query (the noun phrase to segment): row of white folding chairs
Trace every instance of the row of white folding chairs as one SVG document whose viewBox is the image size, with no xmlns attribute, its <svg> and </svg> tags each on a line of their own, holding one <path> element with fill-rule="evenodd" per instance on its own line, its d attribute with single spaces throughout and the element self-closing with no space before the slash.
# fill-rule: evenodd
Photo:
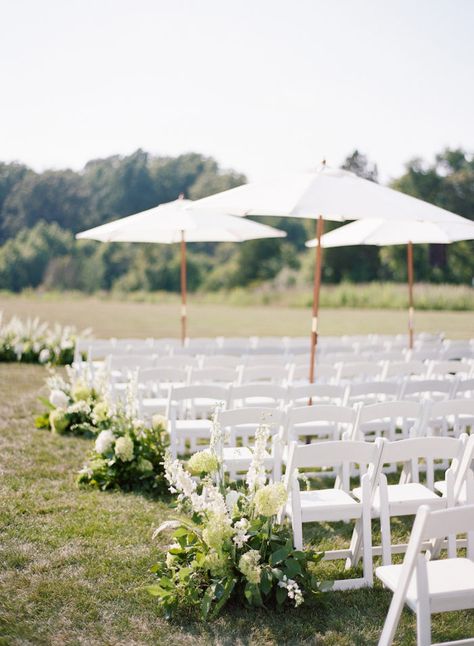
<svg viewBox="0 0 474 646">
<path fill-rule="evenodd" d="M 375 443 L 345 440 L 303 445 L 293 442 L 290 446 L 285 478 L 289 493 L 289 499 L 284 511 L 291 519 L 295 547 L 301 549 L 303 545 L 303 527 L 304 523 L 357 520 L 349 550 L 326 551 L 326 559 L 347 558 L 346 565 L 356 566 L 363 549 L 364 555 L 364 576 L 362 580 L 347 580 L 341 583 L 341 588 L 372 584 L 372 555 L 382 555 L 383 565 L 390 565 L 392 554 L 406 551 L 406 544 L 392 545 L 390 522 L 391 517 L 415 515 L 420 505 L 428 505 L 432 510 L 474 503 L 474 436 L 463 435 L 459 438 L 435 437 L 412 437 L 394 443 L 378 438 Z M 330 466 L 336 468 L 337 476 L 333 487 L 302 491 L 300 487 L 300 479 L 304 470 L 325 469 Z M 389 484 L 383 470 L 385 464 L 397 464 L 401 469 L 398 484 Z M 372 549 L 371 518 L 380 518 L 382 544 Z M 439 463 L 447 461 L 451 463 L 443 478 L 437 481 Z M 354 467 L 358 468 L 360 485 L 352 489 L 350 479 L 354 473 Z M 439 551 L 440 544 L 433 546 L 433 551 Z"/>
<path fill-rule="evenodd" d="M 214 362 L 207 358 L 203 361 L 197 358 L 181 357 L 162 357 L 148 353 L 143 355 L 108 355 L 105 366 L 114 380 L 124 380 L 130 372 L 139 369 L 178 369 L 190 371 L 186 382 L 191 383 L 215 382 L 238 383 L 263 380 L 275 383 L 307 381 L 309 371 L 309 361 L 306 356 L 302 362 L 296 357 L 283 361 L 279 356 L 275 362 L 269 357 L 260 357 L 250 356 L 238 358 L 229 356 L 221 356 Z M 423 363 L 414 361 L 408 362 L 378 361 L 328 364 L 317 362 L 315 372 L 316 380 L 337 383 L 349 380 L 394 379 L 410 376 L 421 378 L 439 378 L 459 376 L 467 377 L 474 376 L 474 361 L 451 361 Z"/>
<path fill-rule="evenodd" d="M 285 408 L 276 408 L 263 405 L 251 406 L 229 407 L 224 387 L 219 390 L 207 386 L 171 388 L 167 400 L 157 400 L 147 407 L 141 406 L 140 413 L 144 419 L 158 413 L 164 414 L 168 420 L 172 454 L 184 453 L 187 441 L 190 445 L 189 451 L 194 452 L 200 446 L 209 442 L 212 424 L 208 414 L 218 408 L 219 421 L 227 427 L 231 444 L 239 439 L 243 446 L 251 447 L 257 427 L 264 422 L 270 426 L 273 436 L 278 437 L 280 454 L 275 454 L 274 473 L 281 471 L 281 460 L 284 462 L 288 445 L 293 441 L 338 440 L 346 433 L 353 439 L 385 437 L 391 440 L 403 439 L 414 433 L 419 436 L 430 436 L 439 435 L 456 437 L 474 427 L 474 399 L 466 399 L 437 402 L 426 401 L 422 403 L 406 401 L 396 401 L 365 405 L 346 406 L 331 404 L 321 404 L 310 406 L 289 406 Z"/>
<path fill-rule="evenodd" d="M 156 400 L 162 401 L 166 399 L 171 388 L 179 386 L 187 386 L 196 388 L 205 387 L 209 398 L 222 400 L 227 406 L 234 407 L 250 406 L 283 407 L 289 405 L 319 404 L 323 403 L 349 406 L 359 403 L 374 403 L 398 400 L 414 401 L 435 400 L 445 400 L 463 398 L 474 399 L 474 379 L 434 380 L 405 380 L 398 382 L 386 381 L 340 384 L 294 384 L 284 385 L 254 382 L 233 384 L 226 382 L 208 382 L 206 378 L 190 384 L 184 372 L 160 370 L 145 370 L 138 373 L 137 380 L 138 397 L 143 410 L 156 405 Z M 255 371 L 251 371 L 250 376 L 255 376 Z M 210 396 L 214 391 L 215 397 Z"/>
</svg>

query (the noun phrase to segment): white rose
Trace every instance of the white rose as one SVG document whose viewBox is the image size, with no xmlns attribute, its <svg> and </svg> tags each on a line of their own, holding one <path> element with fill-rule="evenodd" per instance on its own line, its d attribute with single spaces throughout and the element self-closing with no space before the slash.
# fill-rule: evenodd
<svg viewBox="0 0 474 646">
<path fill-rule="evenodd" d="M 67 408 L 69 403 L 69 399 L 67 395 L 63 391 L 59 389 L 54 389 L 50 392 L 49 399 L 50 403 L 56 408 Z"/>
<path fill-rule="evenodd" d="M 101 431 L 95 442 L 95 451 L 100 454 L 107 452 L 112 446 L 115 441 L 115 437 L 113 433 L 110 429 Z"/>
</svg>

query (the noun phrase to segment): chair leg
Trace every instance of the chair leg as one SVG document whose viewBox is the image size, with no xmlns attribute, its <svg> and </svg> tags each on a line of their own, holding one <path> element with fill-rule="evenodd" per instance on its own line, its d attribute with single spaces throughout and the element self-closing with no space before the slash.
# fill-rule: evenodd
<svg viewBox="0 0 474 646">
<path fill-rule="evenodd" d="M 382 546 L 382 559 L 383 565 L 391 565 L 391 539 L 390 516 L 390 512 L 388 500 L 386 480 L 385 476 L 382 473 L 380 480 L 379 490 L 380 508 L 380 519 Z"/>
<path fill-rule="evenodd" d="M 363 557 L 363 568 L 364 578 L 368 585 L 373 586 L 373 570 L 372 547 L 372 536 L 371 532 L 372 528 L 371 515 L 370 492 L 370 484 L 368 474 L 365 474 L 362 478 L 362 519 L 361 517 L 362 527 Z"/>
</svg>

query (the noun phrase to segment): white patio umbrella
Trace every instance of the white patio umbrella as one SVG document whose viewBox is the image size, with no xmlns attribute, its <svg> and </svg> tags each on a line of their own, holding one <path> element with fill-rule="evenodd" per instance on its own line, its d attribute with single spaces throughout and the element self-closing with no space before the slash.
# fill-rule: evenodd
<svg viewBox="0 0 474 646">
<path fill-rule="evenodd" d="M 188 208 L 192 201 L 180 198 L 176 200 L 127 217 L 122 218 L 79 233 L 75 238 L 97 240 L 103 242 L 132 242 L 172 244 L 180 242 L 181 252 L 181 294 L 182 298 L 181 317 L 181 334 L 183 344 L 186 337 L 187 317 L 186 242 L 240 242 L 256 239 L 286 237 L 285 232 L 266 225 L 225 214 L 220 214 L 209 212 L 193 212 Z"/>
<path fill-rule="evenodd" d="M 398 220 L 442 222 L 456 221 L 460 216 L 418 199 L 359 177 L 347 171 L 330 168 L 324 162 L 317 171 L 289 175 L 272 181 L 251 183 L 204 198 L 193 203 L 193 209 L 205 208 L 234 215 L 281 216 L 300 218 L 317 219 L 316 237 L 319 241 L 322 235 L 324 219 L 338 221 L 368 219 Z M 318 336 L 318 320 L 322 259 L 322 248 L 317 244 L 314 280 L 311 336 L 310 381 L 314 381 L 314 365 Z"/>
<path fill-rule="evenodd" d="M 413 272 L 413 244 L 434 243 L 447 244 L 458 241 L 474 239 L 474 222 L 459 216 L 456 221 L 440 222 L 417 222 L 400 220 L 394 221 L 375 219 L 355 221 L 323 235 L 320 242 L 322 248 L 330 248 L 343 246 L 366 245 L 372 245 L 381 246 L 407 244 L 407 265 L 409 300 L 409 314 L 408 318 L 409 340 L 409 347 L 413 348 L 414 325 Z M 306 242 L 306 247 L 315 247 L 319 244 L 317 238 Z"/>
</svg>

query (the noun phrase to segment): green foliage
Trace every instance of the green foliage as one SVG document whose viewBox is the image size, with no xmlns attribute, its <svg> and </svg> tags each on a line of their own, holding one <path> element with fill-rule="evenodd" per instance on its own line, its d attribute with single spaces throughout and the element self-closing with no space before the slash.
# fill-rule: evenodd
<svg viewBox="0 0 474 646">
<path fill-rule="evenodd" d="M 79 473 L 78 484 L 103 490 L 118 489 L 125 491 L 140 490 L 160 495 L 167 491 L 163 468 L 165 453 L 168 443 L 168 435 L 162 422 L 155 424 L 150 428 L 120 412 L 113 415 L 108 422 L 107 429 L 100 433 L 86 463 Z"/>
</svg>

